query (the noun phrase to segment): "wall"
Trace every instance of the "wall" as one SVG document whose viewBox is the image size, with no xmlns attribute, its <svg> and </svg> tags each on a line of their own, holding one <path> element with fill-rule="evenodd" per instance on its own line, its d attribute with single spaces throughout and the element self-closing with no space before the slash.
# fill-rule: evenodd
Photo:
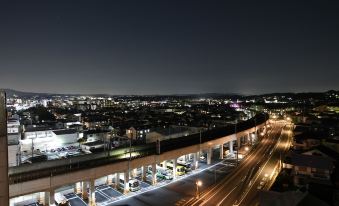
<svg viewBox="0 0 339 206">
<path fill-rule="evenodd" d="M 0 205 L 3 206 L 9 205 L 9 200 L 8 181 L 8 158 L 7 129 L 6 108 L 6 102 L 5 93 L 0 91 Z"/>
</svg>

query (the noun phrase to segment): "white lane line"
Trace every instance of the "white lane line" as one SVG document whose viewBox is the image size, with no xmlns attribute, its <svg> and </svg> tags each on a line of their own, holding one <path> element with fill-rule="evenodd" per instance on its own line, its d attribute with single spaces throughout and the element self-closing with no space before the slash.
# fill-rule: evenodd
<svg viewBox="0 0 339 206">
<path fill-rule="evenodd" d="M 95 191 L 102 195 L 107 199 L 111 199 L 113 198 L 109 196 L 104 193 L 100 190 L 97 190 Z"/>
<path fill-rule="evenodd" d="M 247 195 L 252 188 L 254 184 L 260 176 L 266 166 L 271 158 L 272 158 L 273 154 L 274 151 L 275 153 L 275 150 L 277 150 L 278 145 L 281 144 L 281 137 L 283 134 L 284 129 L 282 129 L 280 133 L 280 136 L 279 136 L 277 144 L 276 144 L 272 150 L 273 150 L 273 151 L 270 155 L 268 159 L 265 163 L 261 170 L 260 171 L 257 176 L 254 180 L 252 185 L 247 190 L 239 202 L 238 205 L 240 205 Z"/>
<path fill-rule="evenodd" d="M 216 205 L 218 206 L 232 193 L 239 185 L 236 185 L 223 199 Z"/>
<path fill-rule="evenodd" d="M 212 168 L 215 166 L 220 164 L 222 162 L 218 162 L 208 167 L 201 169 L 194 170 L 189 174 L 182 176 L 177 177 L 177 179 L 173 180 L 174 181 L 164 183 L 158 186 L 151 186 L 144 189 L 146 190 L 142 191 L 138 192 L 139 193 L 134 193 L 130 195 L 126 196 L 122 196 L 122 197 L 113 201 L 111 201 L 103 202 L 102 205 L 107 205 L 121 201 L 147 192 L 153 191 L 155 190 L 166 186 L 177 182 L 181 180 L 183 180 L 187 178 L 195 175 L 200 173 L 204 171 Z"/>
</svg>

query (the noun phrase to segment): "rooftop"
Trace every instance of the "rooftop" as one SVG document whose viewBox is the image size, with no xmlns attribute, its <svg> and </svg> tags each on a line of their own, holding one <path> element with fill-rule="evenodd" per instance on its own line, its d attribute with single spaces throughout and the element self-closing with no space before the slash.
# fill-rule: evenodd
<svg viewBox="0 0 339 206">
<path fill-rule="evenodd" d="M 292 153 L 291 156 L 291 164 L 297 166 L 303 166 L 308 167 L 321 169 L 325 169 L 332 170 L 334 165 L 333 164 L 330 158 L 320 156 L 310 155 L 305 155 L 294 153 Z"/>
<path fill-rule="evenodd" d="M 75 129 L 65 129 L 61 130 L 54 130 L 53 132 L 57 135 L 72 134 L 76 133 L 78 131 Z"/>
</svg>

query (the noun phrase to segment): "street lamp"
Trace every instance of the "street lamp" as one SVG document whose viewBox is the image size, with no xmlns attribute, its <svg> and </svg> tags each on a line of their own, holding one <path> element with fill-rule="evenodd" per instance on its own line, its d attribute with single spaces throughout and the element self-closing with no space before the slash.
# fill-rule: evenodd
<svg viewBox="0 0 339 206">
<path fill-rule="evenodd" d="M 247 145 L 245 148 L 246 153 L 247 152 L 249 151 L 249 147 Z"/>
<path fill-rule="evenodd" d="M 196 183 L 196 197 L 198 200 L 200 195 L 199 191 L 199 187 L 203 186 L 202 185 L 202 182 L 199 180 L 197 180 Z"/>
</svg>

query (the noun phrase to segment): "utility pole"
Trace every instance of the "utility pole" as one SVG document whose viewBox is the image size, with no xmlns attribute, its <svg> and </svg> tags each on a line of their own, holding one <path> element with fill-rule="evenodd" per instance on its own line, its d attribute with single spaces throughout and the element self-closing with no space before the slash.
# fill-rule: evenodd
<svg viewBox="0 0 339 206">
<path fill-rule="evenodd" d="M 33 138 L 30 139 L 32 140 L 31 147 L 32 160 L 33 162 L 33 158 L 34 154 L 33 156 L 34 149 L 34 145 Z"/>
<path fill-rule="evenodd" d="M 129 145 L 129 154 L 128 169 L 128 180 L 124 180 L 127 181 L 125 183 L 129 181 L 130 177 L 130 168 L 131 156 L 131 152 L 132 138 L 130 138 Z"/>
<path fill-rule="evenodd" d="M 201 134 L 201 128 L 199 131 L 199 157 L 196 158 L 200 159 L 201 153 L 201 143 L 202 139 Z"/>
</svg>

